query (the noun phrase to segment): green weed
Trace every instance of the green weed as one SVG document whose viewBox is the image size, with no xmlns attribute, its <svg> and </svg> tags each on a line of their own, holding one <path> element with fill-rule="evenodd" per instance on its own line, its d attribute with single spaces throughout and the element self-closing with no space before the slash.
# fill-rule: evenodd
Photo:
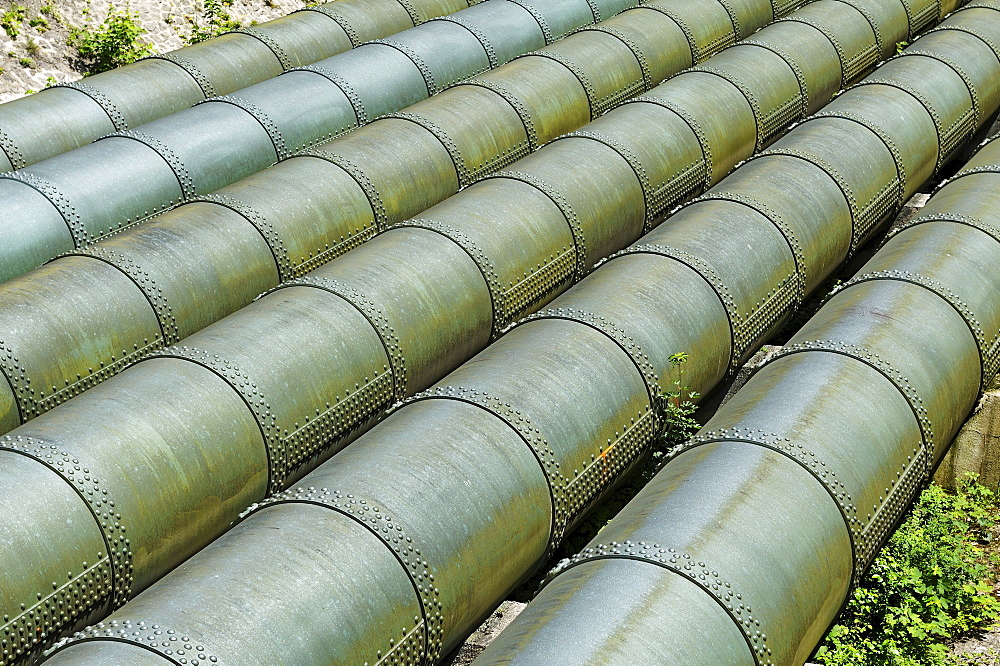
<svg viewBox="0 0 1000 666">
<path fill-rule="evenodd" d="M 907 519 L 894 534 L 851 597 L 845 610 L 817 652 L 816 661 L 827 666 L 950 666 L 964 662 L 949 654 L 948 643 L 955 638 L 986 627 L 1000 617 L 1000 602 L 993 595 L 990 583 L 990 559 L 978 545 L 988 539 L 996 518 L 998 497 L 970 477 L 954 495 L 933 484 L 924 490 Z"/>
</svg>

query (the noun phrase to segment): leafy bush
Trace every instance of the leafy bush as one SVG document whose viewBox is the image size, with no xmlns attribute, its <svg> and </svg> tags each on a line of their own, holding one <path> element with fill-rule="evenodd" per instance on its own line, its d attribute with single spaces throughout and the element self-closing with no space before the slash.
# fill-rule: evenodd
<svg viewBox="0 0 1000 666">
<path fill-rule="evenodd" d="M 908 518 L 895 533 L 851 597 L 845 610 L 817 653 L 815 660 L 828 666 L 950 666 L 961 662 L 949 655 L 947 643 L 952 639 L 987 626 L 1000 617 L 1000 602 L 991 593 L 989 559 L 975 541 L 988 541 L 990 529 L 996 521 L 997 496 L 970 477 L 954 495 L 933 484 L 921 494 Z"/>
<path fill-rule="evenodd" d="M 20 33 L 21 24 L 27 19 L 27 7 L 15 4 L 9 8 L 0 13 L 0 25 L 11 39 L 16 38 Z"/>
<path fill-rule="evenodd" d="M 195 44 L 201 42 L 242 27 L 242 23 L 226 11 L 225 7 L 232 4 L 231 0 L 204 0 L 204 25 L 199 25 L 192 20 L 192 28 L 185 40 L 190 44 Z"/>
<path fill-rule="evenodd" d="M 129 64 L 154 53 L 152 44 L 138 39 L 147 32 L 137 21 L 139 15 L 130 8 L 119 10 L 112 4 L 107 17 L 101 25 L 92 30 L 87 27 L 73 27 L 70 31 L 69 44 L 77 50 L 88 75 L 103 72 L 120 66 Z"/>
</svg>

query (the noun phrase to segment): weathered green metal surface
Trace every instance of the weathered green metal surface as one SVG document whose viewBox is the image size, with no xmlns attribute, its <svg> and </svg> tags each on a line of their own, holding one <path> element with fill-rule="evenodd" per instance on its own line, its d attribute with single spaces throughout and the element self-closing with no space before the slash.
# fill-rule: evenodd
<svg viewBox="0 0 1000 666">
<path fill-rule="evenodd" d="M 846 598 L 848 583 L 860 576 L 929 475 L 973 405 L 983 384 L 1000 366 L 1000 305 L 996 267 L 1000 262 L 1000 218 L 997 198 L 1000 182 L 1000 142 L 992 142 L 934 196 L 918 217 L 893 233 L 877 254 L 717 413 L 709 423 L 581 554 L 560 564 L 537 599 L 483 656 L 481 663 L 577 663 L 653 659 L 658 663 L 800 664 L 805 661 Z M 659 594 L 626 625 L 595 635 L 594 626 L 607 621 L 608 607 L 586 603 L 645 583 L 644 569 L 701 586 L 701 599 L 690 600 Z M 712 598 L 729 612 L 732 628 L 751 618 L 739 635 L 690 647 L 689 634 L 715 630 L 710 622 L 679 627 L 649 626 L 660 615 L 687 617 Z M 725 652 L 750 645 L 760 650 L 753 656 L 726 659 Z M 630 566 L 629 574 L 610 578 L 604 568 Z M 775 468 L 797 469 L 798 482 L 784 478 Z M 612 614 L 620 618 L 633 604 L 626 600 Z M 738 589 L 739 603 L 726 597 Z M 677 644 L 689 647 L 681 659 Z"/>
<path fill-rule="evenodd" d="M 309 634 L 307 640 L 324 641 L 325 658 L 433 662 L 472 629 L 656 436 L 658 392 L 672 381 L 669 353 L 690 351 L 689 381 L 696 390 L 708 390 L 793 309 L 813 272 L 830 271 L 829 254 L 848 255 L 852 236 L 863 234 L 869 208 L 852 206 L 835 176 L 799 157 L 778 153 L 757 159 L 736 173 L 757 174 L 770 197 L 769 171 L 782 175 L 789 195 L 760 211 L 748 201 L 749 184 L 737 195 L 724 182 L 552 304 L 552 308 L 518 326 L 450 376 L 412 401 L 303 480 L 302 485 L 255 509 L 242 525 L 290 504 L 324 505 L 359 522 L 400 558 L 400 570 L 410 577 L 416 593 L 384 602 L 368 596 L 368 579 L 340 575 L 350 563 L 339 559 L 336 571 L 311 580 L 310 594 L 361 602 L 322 622 L 392 627 L 378 637 L 356 628 L 349 635 Z M 544 303 L 568 282 L 553 279 L 564 242 L 539 237 L 558 207 L 575 243 L 578 270 L 591 247 L 608 246 L 644 231 L 648 185 L 639 166 L 656 151 L 634 154 L 587 135 L 561 140 L 517 165 L 523 175 L 495 176 L 391 230 L 302 280 L 270 293 L 253 306 L 263 322 L 279 321 L 281 312 L 295 310 L 310 289 L 341 297 L 369 320 L 385 352 L 375 362 L 391 369 L 396 397 L 411 395 L 424 380 L 460 361 L 469 348 L 502 330 L 526 303 Z M 248 352 L 249 315 L 240 312 L 190 338 L 220 351 L 205 352 L 195 362 L 213 364 L 250 406 L 269 443 L 271 485 L 283 486 L 305 468 L 292 471 L 284 425 L 273 432 L 268 423 L 303 423 L 311 408 L 323 414 L 323 403 L 304 406 L 277 395 L 286 363 L 288 383 L 302 381 L 315 349 L 350 342 L 324 328 L 298 333 L 296 347 L 284 350 L 278 326 L 267 323 Z M 170 625 L 225 661 L 229 650 L 245 650 L 256 631 L 274 637 L 258 654 L 302 654 L 303 627 L 281 633 L 262 628 L 282 620 L 207 607 L 217 566 L 198 555 L 136 600 L 153 604 L 119 609 L 113 620 Z M 830 562 L 823 563 L 806 546 L 787 555 L 836 574 L 808 579 L 817 594 L 796 597 L 796 620 L 836 607 L 850 580 L 852 561 L 837 557 L 850 538 L 835 504 L 799 531 L 810 547 L 830 549 Z M 779 477 L 794 489 L 783 499 L 795 507 L 828 497 L 825 489 L 808 483 L 809 473 L 778 453 L 745 445 L 761 454 L 746 478 Z M 225 553 L 231 568 L 248 549 L 247 566 L 262 567 L 258 541 L 233 531 L 208 553 Z M 352 391 L 365 395 L 378 368 L 349 361 L 338 365 L 336 381 L 351 387 L 350 365 L 358 366 Z M 454 251 L 428 272 L 403 261 L 420 238 L 438 252 Z M 906 129 L 890 111 L 875 130 L 853 130 L 870 138 L 864 149 L 891 153 L 879 134 Z M 790 571 L 767 578 L 734 553 L 733 568 L 754 573 L 754 590 L 802 580 Z M 565 194 L 563 203 L 546 204 L 524 187 L 541 174 L 556 180 L 551 191 Z M 775 635 L 791 644 L 819 635 L 824 626 L 787 624 Z M 630 125 L 648 143 L 675 144 L 656 124 Z M 815 123 L 836 128 L 844 119 L 811 120 L 776 144 L 806 150 L 795 138 Z M 631 106 L 659 112 L 664 106 L 636 101 L 602 119 L 631 121 Z M 745 659 L 749 645 L 731 628 L 723 634 L 738 642 L 727 653 Z M 268 577 L 289 576 L 278 551 L 266 566 Z M 445 357 L 409 356 L 404 346 L 450 350 Z M 669 585 L 661 598 L 692 598 L 690 586 Z M 89 636 L 128 639 L 118 626 L 104 625 Z M 532 247 L 541 244 L 533 263 L 507 249 Z M 763 493 L 748 513 L 756 515 L 774 506 Z M 143 374 L 155 360 L 141 363 L 114 381 Z M 365 549 L 351 554 L 354 566 L 364 570 L 368 560 Z M 549 154 L 558 157 L 562 170 L 543 171 Z M 815 153 L 835 161 L 827 144 L 817 140 Z M 487 212 L 493 236 L 507 236 L 503 246 L 483 231 Z M 408 604 L 413 617 L 400 627 L 401 603 Z M 724 625 L 723 618 L 700 605 L 698 613 Z M 60 417 L 62 406 L 25 427 Z M 562 151 L 572 151 L 577 168 L 566 168 Z M 289 547 L 312 549 L 311 535 Z M 75 649 L 72 645 L 56 656 L 66 664 Z M 937 163 L 936 141 L 923 161 Z M 758 110 L 766 118 L 782 96 Z M 899 179 L 894 168 L 882 176 L 890 185 Z M 972 55 L 958 52 L 947 54 L 959 64 Z M 840 96 L 848 102 L 873 84 Z M 724 79 L 716 73 L 694 72 L 700 79 Z M 738 482 L 720 490 L 723 495 L 740 492 Z M 588 215 L 588 203 L 612 218 Z M 400 275 L 417 287 L 399 289 Z M 778 525 L 770 543 L 787 535 Z M 463 300 L 448 302 L 446 288 Z M 227 449 L 221 431 L 215 445 Z M 406 640 L 397 657 L 389 652 Z M 921 86 L 942 85 L 930 77 Z"/>
<path fill-rule="evenodd" d="M 127 401 L 108 400 L 99 393 L 92 400 L 118 405 L 117 419 L 137 419 L 128 428 L 111 426 L 140 438 L 155 430 L 141 425 L 142 410 L 126 407 L 130 400 L 158 399 L 161 409 L 190 424 L 184 400 L 195 399 L 199 410 L 210 403 L 217 420 L 254 421 L 260 438 L 209 426 L 199 436 L 217 435 L 216 450 L 229 451 L 223 440 L 231 434 L 259 451 L 240 460 L 260 469 L 272 491 L 290 483 L 365 428 L 393 402 L 422 389 L 472 355 L 515 318 L 549 300 L 599 258 L 596 247 L 611 251 L 640 235 L 648 222 L 645 212 L 651 185 L 670 169 L 645 170 L 680 142 L 679 156 L 693 163 L 671 168 L 688 172 L 704 159 L 697 135 L 685 122 L 664 120 L 663 126 L 682 130 L 680 137 L 667 136 L 661 148 L 626 149 L 585 135 L 561 140 L 545 151 L 553 157 L 522 161 L 513 172 L 471 186 L 465 195 L 427 210 L 426 219 L 395 228 L 301 280 L 269 294 L 242 313 L 223 320 L 133 368 L 103 389 L 137 392 Z M 214 521 L 234 518 L 220 497 L 242 497 L 245 485 L 225 490 L 231 482 L 218 475 L 198 478 L 186 475 L 187 502 L 203 507 L 188 535 L 172 526 L 173 514 L 147 526 L 132 544 L 139 551 L 169 550 L 170 556 L 181 559 L 203 544 L 202 536 L 218 534 Z M 195 366 L 228 395 L 227 401 L 207 401 L 202 394 L 177 390 L 169 400 L 156 398 L 144 388 L 163 371 L 158 364 Z M 511 211 L 509 236 L 519 232 L 526 242 L 541 245 L 536 261 L 528 261 L 499 242 L 497 209 Z M 178 560 L 165 559 L 141 562 L 149 569 L 135 574 L 136 586 L 116 577 L 121 597 L 138 591 L 150 575 L 161 575 Z M 534 237 L 540 225 L 553 225 L 571 251 L 551 258 L 547 240 Z M 297 401 L 295 386 L 319 367 L 331 368 L 318 380 L 312 402 Z M 61 430 L 62 410 L 54 410 L 30 426 L 37 441 L 46 439 L 35 428 Z M 589 485 L 568 495 L 574 506 L 589 503 L 597 487 Z M 86 436 L 74 432 L 73 456 L 89 456 Z M 95 423 L 74 414 L 73 428 L 108 427 L 105 416 Z M 581 171 L 564 169 L 566 154 L 590 161 Z M 153 489 L 132 470 L 126 483 Z M 667 115 L 659 105 L 640 104 L 645 111 Z M 645 414 L 639 433 L 651 428 L 651 415 Z M 637 395 L 649 395 L 649 387 L 640 381 Z M 301 160 L 326 166 L 329 162 L 311 157 Z M 658 127 L 649 127 L 649 139 L 659 136 Z M 15 432 L 6 440 L 11 447 L 20 433 Z M 477 606 L 462 623 L 480 613 Z M 134 390 L 117 381 L 136 382 Z M 199 483 L 208 496 L 193 490 Z M 332 431 L 343 434 L 330 441 Z M 631 418 L 632 407 L 621 418 Z"/>
<path fill-rule="evenodd" d="M 131 130 L 115 132 L 94 143 L 0 177 L 15 182 L 4 187 L 36 190 L 46 200 L 31 199 L 29 207 L 19 198 L 0 201 L 0 235 L 16 225 L 18 229 L 0 249 L 0 282 L 21 274 L 62 252 L 80 249 L 116 231 L 141 222 L 177 204 L 202 196 L 253 174 L 294 154 L 424 99 L 464 79 L 502 64 L 501 58 L 555 40 L 549 24 L 572 22 L 574 29 L 593 23 L 602 9 L 583 0 L 544 2 L 535 8 L 505 0 L 470 7 L 444 20 L 432 20 L 388 38 L 375 40 L 341 54 L 240 90 L 237 95 L 218 95 L 190 108 Z M 591 92 L 593 108 L 621 101 L 623 75 L 634 88 L 629 67 L 610 68 L 612 55 L 577 69 Z M 67 230 L 54 238 L 48 227 L 53 210 L 63 218 Z M 561 59 L 561 46 L 553 43 L 551 57 Z M 605 71 L 619 74 L 616 78 L 603 75 Z M 613 11 L 620 3 L 606 2 Z M 637 58 L 623 45 L 631 60 Z"/>
<path fill-rule="evenodd" d="M 539 595 L 476 663 L 570 663 L 647 660 L 668 664 L 801 664 L 806 660 L 845 601 L 850 583 L 858 579 L 939 460 L 988 379 L 1000 368 L 1000 303 L 998 299 L 1000 142 L 991 142 L 929 201 L 918 217 L 894 232 L 872 259 L 747 383 L 583 552 L 558 566 Z M 708 600 L 715 602 L 741 634 L 692 646 L 690 636 L 717 630 L 710 622 L 673 627 L 651 623 L 663 616 L 688 617 Z M 655 591 L 639 610 L 619 592 L 645 583 L 644 569 L 701 587 L 701 599 L 691 601 Z M 901 61 L 939 56 L 959 66 L 990 67 L 961 47 L 948 48 L 946 29 L 918 41 Z M 608 622 L 609 607 L 587 601 L 615 599 L 610 614 L 618 619 L 628 612 L 629 623 L 594 632 Z M 936 81 L 928 76 L 909 91 L 930 99 Z M 856 96 L 865 105 L 864 86 L 838 99 L 842 116 Z M 611 578 L 604 569 L 628 564 L 630 573 Z M 749 647 L 755 651 L 740 658 L 727 655 Z M 995 93 L 995 82 L 976 91 L 983 95 Z M 936 161 L 936 151 L 925 151 L 924 162 Z M 963 102 L 945 108 L 953 117 Z M 793 482 L 780 469 L 800 477 Z"/>
<path fill-rule="evenodd" d="M 544 56 L 526 56 L 308 152 L 164 214 L 156 220 L 126 230 L 0 287 L 1 339 L 13 360 L 0 369 L 17 388 L 21 417 L 10 403 L 3 412 L 3 432 L 110 376 L 149 351 L 173 343 L 249 303 L 253 297 L 285 280 L 302 276 L 394 224 L 411 217 L 564 133 L 585 124 L 600 96 L 617 97 L 605 83 L 584 88 L 580 81 L 608 81 L 599 69 L 627 72 L 619 90 L 627 92 L 646 84 L 639 62 L 648 64 L 651 85 L 690 61 L 690 48 L 679 28 L 660 12 L 632 10 L 566 39 L 560 50 L 561 63 Z M 675 139 L 652 145 L 631 133 L 625 120 L 598 120 L 585 138 L 565 138 L 554 148 L 561 156 L 523 163 L 512 176 L 525 181 L 491 189 L 501 197 L 533 196 L 571 244 L 562 243 L 558 261 L 533 279 L 543 290 L 586 271 L 595 261 L 628 243 L 663 210 L 705 185 L 701 140 L 681 117 L 656 105 L 638 104 L 624 108 L 634 123 L 653 123 Z M 703 138 L 708 150 L 718 157 L 733 151 L 723 140 L 734 119 L 716 113 L 722 99 L 708 91 L 704 106 L 688 108 L 704 127 L 720 127 L 720 135 Z M 621 238 L 595 228 L 602 210 L 591 201 L 635 211 Z M 593 150 L 594 174 L 580 185 L 564 186 L 563 164 Z M 617 69 L 608 58 L 592 59 L 613 37 L 602 29 L 633 35 L 630 50 L 617 51 Z M 609 187 L 601 177 L 601 163 L 616 164 L 614 174 L 637 174 L 628 189 Z M 97 289 L 82 288 L 93 283 L 92 271 L 106 272 L 113 265 L 124 275 Z M 565 216 L 570 216 L 588 240 L 578 261 Z M 752 118 L 745 118 L 750 138 L 724 164 L 731 165 L 749 155 L 754 143 Z M 512 312 L 531 305 L 532 280 L 509 298 L 524 300 Z M 48 353 L 46 331 L 59 330 L 59 354 Z M 31 298 L 46 314 L 14 315 Z M 479 233 L 499 243 L 487 216 Z M 519 283 L 525 266 L 508 275 L 506 290 Z M 546 191 L 563 193 L 565 207 L 552 201 Z M 690 79 L 684 75 L 673 80 L 670 89 Z M 77 273 L 81 289 L 71 286 Z"/>
<path fill-rule="evenodd" d="M 311 8 L 107 72 L 72 83 L 54 87 L 0 106 L 0 171 L 20 169 L 84 145 L 110 133 L 136 127 L 190 107 L 207 98 L 224 95 L 269 79 L 293 68 L 320 61 L 370 41 L 403 31 L 439 16 L 451 14 L 476 3 L 463 0 L 343 0 Z"/>
</svg>

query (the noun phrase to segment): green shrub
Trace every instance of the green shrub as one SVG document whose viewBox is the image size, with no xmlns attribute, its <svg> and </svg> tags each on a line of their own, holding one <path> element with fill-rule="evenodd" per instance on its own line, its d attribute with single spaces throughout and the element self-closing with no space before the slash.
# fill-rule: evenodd
<svg viewBox="0 0 1000 666">
<path fill-rule="evenodd" d="M 0 25 L 11 39 L 16 38 L 20 33 L 21 24 L 27 19 L 27 7 L 15 4 L 8 9 L 0 13 Z"/>
<path fill-rule="evenodd" d="M 69 44 L 75 47 L 86 70 L 85 75 L 95 74 L 129 64 L 154 53 L 152 44 L 138 39 L 147 32 L 137 21 L 139 15 L 129 8 L 120 11 L 112 4 L 106 19 L 100 26 L 92 30 L 88 27 L 73 27 L 70 31 Z"/>
<path fill-rule="evenodd" d="M 1000 616 L 1000 602 L 991 593 L 989 559 L 975 542 L 988 540 L 990 528 L 996 523 L 997 496 L 970 477 L 954 495 L 935 485 L 928 487 L 921 495 L 909 516 L 892 537 L 852 595 L 845 610 L 817 653 L 815 660 L 828 666 L 949 666 L 960 662 L 948 654 L 948 644 L 951 639 L 988 626 Z"/>
<path fill-rule="evenodd" d="M 191 31 L 186 38 L 187 44 L 195 44 L 215 37 L 225 33 L 242 27 L 242 23 L 226 11 L 225 7 L 231 5 L 231 1 L 221 0 L 204 0 L 204 26 L 193 22 Z"/>
</svg>

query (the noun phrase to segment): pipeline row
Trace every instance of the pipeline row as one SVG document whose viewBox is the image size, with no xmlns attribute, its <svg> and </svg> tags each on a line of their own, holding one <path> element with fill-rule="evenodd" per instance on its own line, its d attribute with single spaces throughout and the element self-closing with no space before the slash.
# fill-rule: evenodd
<svg viewBox="0 0 1000 666">
<path fill-rule="evenodd" d="M 635 240 L 676 202 L 722 177 L 727 169 L 779 135 L 774 118 L 792 106 L 804 114 L 815 101 L 804 95 L 795 71 L 801 71 L 808 91 L 835 91 L 843 79 L 839 51 L 813 47 L 828 58 L 813 69 L 795 68 L 764 45 L 732 46 L 691 73 L 681 75 L 591 123 L 583 133 L 567 135 L 517 163 L 514 169 L 484 180 L 298 280 L 288 281 L 256 302 L 16 429 L 2 440 L 3 531 L 1 562 L 36 569 L 17 575 L 3 612 L 6 659 L 82 618 L 95 619 L 117 607 L 223 532 L 244 507 L 284 488 L 373 424 L 390 405 L 423 389 L 481 349 L 512 321 L 545 304 L 601 258 Z M 843 40 L 859 52 L 872 51 L 876 35 L 863 15 L 870 4 L 822 0 L 756 36 L 762 45 L 797 35 L 804 47 L 830 45 L 830 38 L 814 25 L 862 25 L 868 30 L 869 40 Z M 903 32 L 908 20 L 901 10 L 879 34 Z M 19 490 L 34 488 L 29 500 Z"/>
<path fill-rule="evenodd" d="M 708 57 L 770 21 L 772 9 L 768 0 L 747 4 L 736 22 L 717 0 L 660 0 L 585 29 L 530 56 L 525 56 L 273 167 L 86 248 L 60 257 L 43 267 L 0 285 L 0 374 L 0 433 L 6 432 L 108 378 L 150 352 L 175 343 L 244 306 L 280 282 L 301 277 L 393 225 L 415 215 L 665 79 L 694 63 L 718 68 L 736 83 L 700 74 L 684 74 L 657 93 L 693 124 L 683 154 L 691 170 L 683 177 L 642 184 L 649 191 L 648 218 L 655 219 L 694 187 L 708 185 L 724 176 L 757 142 L 752 133 L 758 115 L 775 128 L 825 103 L 843 83 L 838 55 L 828 45 L 825 60 L 817 57 L 798 88 L 789 66 L 770 53 L 765 67 L 784 75 L 780 98 L 757 100 L 765 78 Z M 867 67 L 907 34 L 901 29 L 852 41 L 849 33 L 864 17 L 848 7 L 820 5 L 800 17 L 813 17 L 811 23 L 785 22 L 758 37 L 756 51 L 782 44 L 807 52 L 832 40 L 847 44 L 844 62 L 850 77 L 859 75 L 850 58 L 862 53 Z M 728 122 L 699 120 L 715 116 L 714 103 L 736 106 L 744 133 L 731 135 Z M 548 198 L 558 199 L 545 169 L 519 178 Z M 645 178 L 646 162 L 657 159 L 629 146 L 621 148 Z M 707 92 L 686 100 L 686 90 L 708 87 Z M 581 272 L 599 258 L 599 254 L 582 258 Z M 809 91 L 803 103 L 795 96 L 798 90 Z M 643 123 L 665 112 L 651 111 Z M 611 149 L 618 147 L 613 134 L 608 136 Z M 709 154 L 708 169 L 698 160 Z"/>
<path fill-rule="evenodd" d="M 611 16 L 631 5 L 633 0 L 491 0 L 362 46 L 227 95 L 216 96 L 190 108 L 130 130 L 117 131 L 95 142 L 12 173 L 0 174 L 0 235 L 6 240 L 0 248 L 0 283 L 34 268 L 62 253 L 85 247 L 109 235 L 138 224 L 163 211 L 232 184 L 298 152 L 425 99 L 447 87 L 559 39 L 572 30 L 594 23 L 601 15 Z M 557 49 L 547 56 L 558 59 Z"/>
<path fill-rule="evenodd" d="M 918 217 L 893 232 L 877 254 L 751 379 L 581 553 L 559 564 L 541 593 L 476 663 L 531 664 L 632 663 L 643 660 L 663 664 L 801 664 L 808 658 L 847 599 L 848 593 L 937 465 L 986 382 L 1000 369 L 1000 144 L 993 141 L 929 201 Z M 622 590 L 642 590 L 633 598 Z"/>
<path fill-rule="evenodd" d="M 687 383 L 706 391 L 751 352 L 806 293 L 868 234 L 874 204 L 887 220 L 938 164 L 953 118 L 975 112 L 979 121 L 961 127 L 967 136 L 1000 105 L 999 53 L 963 25 L 1000 37 L 1000 7 L 978 2 L 916 42 L 915 53 L 889 61 L 872 81 L 846 94 L 680 213 L 555 302 L 553 308 L 516 327 L 433 389 L 422 393 L 290 490 L 255 508 L 235 529 L 144 593 L 54 660 L 128 661 L 136 654 L 161 665 L 183 657 L 241 663 L 434 662 L 479 622 L 518 580 L 539 564 L 581 515 L 657 435 L 659 394 L 671 383 L 669 355 L 690 350 Z M 330 396 L 364 420 L 373 386 L 390 382 L 405 397 L 444 374 L 506 326 L 496 322 L 538 308 L 573 281 L 574 227 L 556 204 L 516 178 L 487 179 L 302 279 L 284 285 L 247 308 L 23 426 L 4 440 L 4 457 L 23 463 L 10 477 L 16 488 L 48 478 L 57 494 L 37 501 L 77 506 L 80 530 L 72 536 L 37 523 L 47 517 L 9 517 L 4 536 L 30 555 L 31 534 L 46 534 L 46 561 L 72 572 L 80 555 L 129 534 L 107 571 L 114 582 L 97 594 L 128 598 L 226 527 L 227 510 L 284 486 L 369 425 L 330 426 Z M 591 137 L 577 136 L 557 141 L 520 164 L 557 166 L 567 203 L 589 192 L 591 207 L 575 207 L 588 251 L 643 233 L 647 197 L 630 162 Z M 659 94 L 615 110 L 590 125 L 647 154 L 677 153 L 683 132 L 671 124 Z M 72 488 L 57 483 L 77 464 L 101 479 L 101 501 L 115 501 L 115 518 L 95 530 Z M 767 49 L 745 44 L 726 51 L 750 73 L 766 70 Z M 345 433 L 319 449 L 303 435 L 320 431 Z M 784 153 L 796 150 L 824 161 L 830 171 Z M 841 22 L 855 9 L 835 0 L 808 7 L 842 8 Z M 870 180 L 893 194 L 868 202 Z M 719 119 L 731 119 L 732 105 L 715 104 Z M 767 215 L 749 202 L 770 195 Z M 917 141 L 906 141 L 916 128 L 927 130 Z M 701 70 L 703 81 L 722 77 Z"/>
<path fill-rule="evenodd" d="M 224 35 L 71 83 L 60 84 L 0 106 L 0 173 L 20 169 L 82 146 L 113 132 L 127 130 L 188 108 L 208 98 L 227 95 L 287 72 L 331 57 L 369 41 L 384 38 L 432 19 L 465 9 L 479 0 L 341 0 L 300 10 L 283 17 Z"/>
</svg>

